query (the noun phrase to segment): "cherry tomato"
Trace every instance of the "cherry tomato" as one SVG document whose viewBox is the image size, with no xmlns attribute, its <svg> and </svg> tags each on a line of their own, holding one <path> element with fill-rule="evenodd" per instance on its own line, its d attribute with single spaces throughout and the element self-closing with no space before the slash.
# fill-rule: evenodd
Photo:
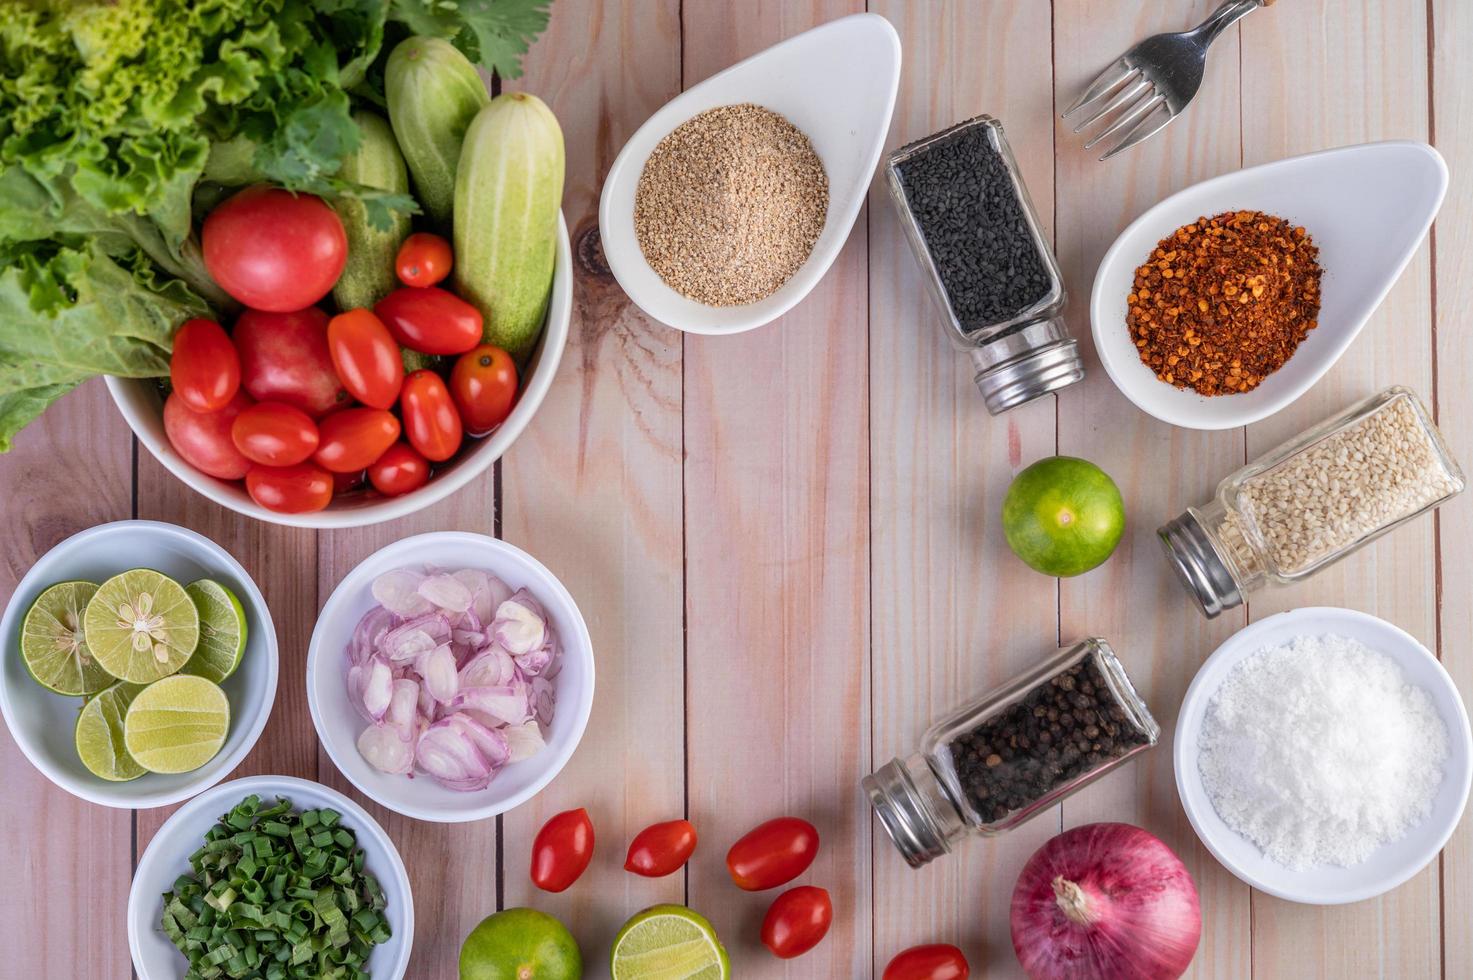
<svg viewBox="0 0 1473 980">
<path fill-rule="evenodd" d="M 450 377 L 450 389 L 454 402 L 467 430 L 476 435 L 484 434 L 500 424 L 510 413 L 516 398 L 518 383 L 516 366 L 510 355 L 501 348 L 488 344 L 483 344 L 462 355 L 456 362 Z"/>
<path fill-rule="evenodd" d="M 424 288 L 406 287 L 394 290 L 376 304 L 374 310 L 400 344 L 421 353 L 446 355 L 465 353 L 481 343 L 483 322 L 481 313 L 475 307 L 440 287 L 429 286 Z"/>
<path fill-rule="evenodd" d="M 809 822 L 793 817 L 780 817 L 763 823 L 739 839 L 728 852 L 726 861 L 728 870 L 734 882 L 743 890 L 758 891 L 782 885 L 794 879 L 811 865 L 818 851 L 819 839 L 817 830 Z"/>
<path fill-rule="evenodd" d="M 453 456 L 460 446 L 463 436 L 462 423 L 443 380 L 431 370 L 420 370 L 411 373 L 405 380 L 400 399 L 405 433 L 410 444 L 429 461 L 441 462 Z"/>
<path fill-rule="evenodd" d="M 254 403 L 249 395 L 240 390 L 222 410 L 211 413 L 198 413 L 191 409 L 176 390 L 166 400 L 163 412 L 165 431 L 170 443 L 183 459 L 198 470 L 216 478 L 234 480 L 244 476 L 253 464 L 235 446 L 231 436 L 233 422 L 243 409 Z"/>
<path fill-rule="evenodd" d="M 931 944 L 916 946 L 903 951 L 891 960 L 884 971 L 882 980 L 968 980 L 970 973 L 968 962 L 960 949 L 950 944 Z"/>
<path fill-rule="evenodd" d="M 310 461 L 284 467 L 254 466 L 246 473 L 245 480 L 248 493 L 257 504 L 270 510 L 282 513 L 302 513 L 322 510 L 330 503 L 333 493 L 333 481 L 330 473 Z"/>
<path fill-rule="evenodd" d="M 368 469 L 368 477 L 374 487 L 385 496 L 399 496 L 423 486 L 429 480 L 430 470 L 428 461 L 407 443 L 398 442 L 388 448 Z"/>
<path fill-rule="evenodd" d="M 319 443 L 319 429 L 308 415 L 295 407 L 279 402 L 260 402 L 243 410 L 234 421 L 231 431 L 232 439 L 237 449 L 252 462 L 268 466 L 282 467 L 300 463 L 312 456 Z"/>
<path fill-rule="evenodd" d="M 191 409 L 197 412 L 213 412 L 222 409 L 235 397 L 240 385 L 241 369 L 239 356 L 229 336 L 220 325 L 212 321 L 198 318 L 186 321 L 175 334 L 170 364 L 170 378 L 173 389 Z"/>
<path fill-rule="evenodd" d="M 364 485 L 368 478 L 367 470 L 346 473 L 332 473 L 334 496 L 338 496 L 352 491 Z"/>
<path fill-rule="evenodd" d="M 332 414 L 321 421 L 321 438 L 313 459 L 317 464 L 332 472 L 347 473 L 362 471 L 372 464 L 398 439 L 401 429 L 400 421 L 389 411 L 371 408 L 352 408 Z"/>
<path fill-rule="evenodd" d="M 375 314 L 366 309 L 355 309 L 334 317 L 329 322 L 327 330 L 328 347 L 336 374 L 351 395 L 364 404 L 377 409 L 389 409 L 395 404 L 403 381 L 404 369 L 398 345 L 388 330 Z"/>
<path fill-rule="evenodd" d="M 538 888 L 551 892 L 563 892 L 585 871 L 591 860 L 594 848 L 594 830 L 586 810 L 581 808 L 557 814 L 547 821 L 539 831 L 533 843 L 531 868 L 531 880 Z"/>
<path fill-rule="evenodd" d="M 783 893 L 772 903 L 764 919 L 761 931 L 762 942 L 777 956 L 784 959 L 796 957 L 814 948 L 826 935 L 832 920 L 832 904 L 828 893 L 825 889 L 813 886 L 799 886 Z"/>
<path fill-rule="evenodd" d="M 347 257 L 347 240 L 343 225 L 331 207 L 315 196 L 259 185 L 243 189 L 216 207 L 205 219 L 200 236 L 205 269 L 224 291 L 247 307 L 268 312 L 291 312 L 311 306 L 327 295 L 342 273 Z"/>
<path fill-rule="evenodd" d="M 672 873 L 684 865 L 690 857 L 697 844 L 697 835 L 694 827 L 689 821 L 681 819 L 651 825 L 636 835 L 630 846 L 624 866 L 626 870 L 648 877 L 661 877 Z"/>
<path fill-rule="evenodd" d="M 450 244 L 442 237 L 429 233 L 414 233 L 407 237 L 399 248 L 396 259 L 396 268 L 398 276 L 405 285 L 413 287 L 430 287 L 444 280 L 451 270 L 453 260 Z"/>
<path fill-rule="evenodd" d="M 236 321 L 233 336 L 241 361 L 242 385 L 257 400 L 287 402 L 316 418 L 350 403 L 350 397 L 334 370 L 327 339 L 328 316 L 322 311 L 314 307 L 290 313 L 272 313 L 246 309 Z"/>
</svg>

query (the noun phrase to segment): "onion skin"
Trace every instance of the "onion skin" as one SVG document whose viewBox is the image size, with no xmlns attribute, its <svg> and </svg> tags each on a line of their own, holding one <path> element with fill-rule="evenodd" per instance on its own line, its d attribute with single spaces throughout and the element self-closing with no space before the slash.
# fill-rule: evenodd
<svg viewBox="0 0 1473 980">
<path fill-rule="evenodd" d="M 1201 925 L 1198 892 L 1186 867 L 1165 843 L 1142 829 L 1123 823 L 1098 823 L 1071 829 L 1045 843 L 1029 860 L 1020 875 L 1011 902 L 1011 937 L 1019 961 L 1032 980 L 1175 980 L 1187 970 L 1199 944 Z"/>
</svg>

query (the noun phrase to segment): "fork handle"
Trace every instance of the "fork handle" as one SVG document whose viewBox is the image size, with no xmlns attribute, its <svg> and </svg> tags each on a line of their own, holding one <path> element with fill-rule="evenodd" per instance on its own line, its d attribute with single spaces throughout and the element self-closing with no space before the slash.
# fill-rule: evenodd
<svg viewBox="0 0 1473 980">
<path fill-rule="evenodd" d="M 1196 36 L 1204 49 L 1213 43 L 1223 31 L 1243 17 L 1260 7 L 1272 4 L 1275 0 L 1228 0 L 1221 5 L 1201 24 L 1189 33 Z"/>
</svg>

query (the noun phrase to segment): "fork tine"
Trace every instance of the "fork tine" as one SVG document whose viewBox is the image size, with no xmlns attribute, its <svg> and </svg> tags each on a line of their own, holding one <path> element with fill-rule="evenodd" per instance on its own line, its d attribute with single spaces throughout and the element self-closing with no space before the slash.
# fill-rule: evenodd
<svg viewBox="0 0 1473 980">
<path fill-rule="evenodd" d="M 1098 98 L 1128 79 L 1130 75 L 1138 70 L 1131 67 L 1122 56 L 1103 70 L 1067 110 L 1061 114 L 1061 118 L 1069 115 L 1083 107 L 1087 103 Z"/>
<path fill-rule="evenodd" d="M 1134 103 L 1137 96 L 1151 88 L 1151 83 L 1142 75 L 1135 83 L 1126 86 L 1106 104 L 1078 124 L 1072 132 L 1077 133 L 1106 116 L 1114 110 L 1129 103 Z"/>
<path fill-rule="evenodd" d="M 1137 124 L 1145 119 L 1155 109 L 1164 104 L 1165 100 L 1165 95 L 1156 94 L 1147 98 L 1143 98 L 1109 127 L 1096 135 L 1085 144 L 1084 148 L 1089 149 L 1111 134 L 1130 124 Z"/>
<path fill-rule="evenodd" d="M 1119 143 L 1098 159 L 1103 161 L 1147 139 L 1162 129 L 1176 117 L 1167 109 L 1162 120 L 1149 127 L 1145 126 L 1149 115 L 1141 120 L 1132 131 L 1125 136 Z"/>
</svg>

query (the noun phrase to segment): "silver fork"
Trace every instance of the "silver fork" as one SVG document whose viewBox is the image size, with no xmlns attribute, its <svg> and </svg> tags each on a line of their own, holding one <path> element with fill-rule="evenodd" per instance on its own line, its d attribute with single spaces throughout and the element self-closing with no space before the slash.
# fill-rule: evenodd
<svg viewBox="0 0 1473 980">
<path fill-rule="evenodd" d="M 1202 82 L 1208 48 L 1225 29 L 1260 6 L 1270 6 L 1275 0 L 1226 0 L 1199 26 L 1185 32 L 1157 34 L 1135 45 L 1102 72 L 1062 115 L 1064 119 L 1089 107 L 1094 110 L 1072 130 L 1076 134 L 1099 121 L 1108 124 L 1084 145 L 1087 150 L 1116 132 L 1122 133 L 1118 141 L 1099 158 L 1103 161 L 1157 133 L 1178 116 L 1196 94 Z"/>
</svg>

